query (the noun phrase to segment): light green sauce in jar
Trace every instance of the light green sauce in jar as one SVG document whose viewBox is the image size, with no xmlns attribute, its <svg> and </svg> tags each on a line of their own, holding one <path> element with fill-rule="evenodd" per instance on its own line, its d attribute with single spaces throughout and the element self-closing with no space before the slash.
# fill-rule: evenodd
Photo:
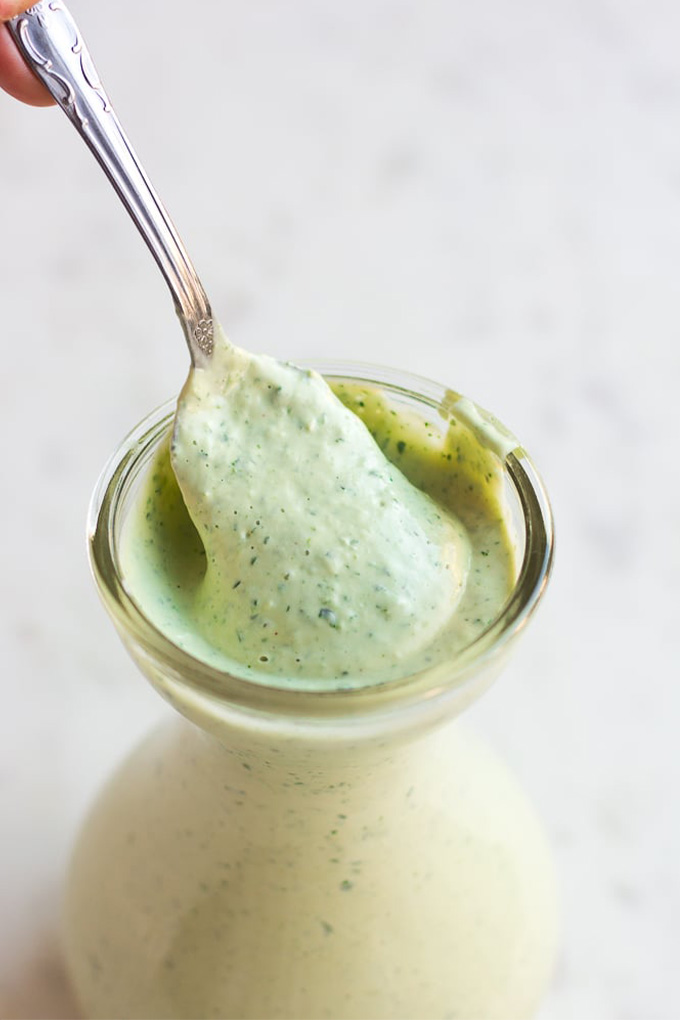
<svg viewBox="0 0 680 1020">
<path fill-rule="evenodd" d="M 208 368 L 193 368 L 179 400 L 172 438 L 162 446 L 138 497 L 125 537 L 122 567 L 127 588 L 148 617 L 177 645 L 212 665 L 252 679 L 326 680 L 335 687 L 356 686 L 405 676 L 453 656 L 483 631 L 500 612 L 516 577 L 515 558 L 506 527 L 500 458 L 472 428 L 452 418 L 444 428 L 390 405 L 379 391 L 344 382 L 329 387 L 318 373 L 243 352 L 221 339 Z"/>
</svg>

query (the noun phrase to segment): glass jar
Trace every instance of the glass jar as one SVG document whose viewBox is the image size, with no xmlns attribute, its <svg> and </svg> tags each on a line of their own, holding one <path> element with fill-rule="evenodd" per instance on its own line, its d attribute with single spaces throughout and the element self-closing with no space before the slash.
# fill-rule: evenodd
<svg viewBox="0 0 680 1020">
<path fill-rule="evenodd" d="M 141 744 L 109 783 L 88 819 L 76 849 L 67 893 L 66 949 L 73 982 L 86 1014 L 91 1017 L 350 1018 L 517 1018 L 532 1015 L 552 970 L 556 930 L 555 888 L 549 850 L 539 824 L 518 785 L 490 749 L 455 719 L 492 682 L 542 595 L 552 562 L 552 526 L 549 505 L 531 460 L 489 415 L 434 383 L 390 370 L 338 363 L 319 366 L 328 378 L 366 383 L 383 391 L 396 408 L 419 413 L 443 430 L 457 416 L 499 455 L 518 555 L 518 574 L 512 594 L 494 622 L 454 660 L 400 680 L 348 690 L 306 689 L 241 679 L 210 667 L 174 645 L 157 630 L 128 592 L 120 560 L 121 533 L 141 477 L 172 423 L 172 404 L 153 413 L 125 440 L 104 471 L 93 500 L 90 521 L 91 562 L 100 593 L 123 641 L 144 674 L 180 714 Z"/>
</svg>

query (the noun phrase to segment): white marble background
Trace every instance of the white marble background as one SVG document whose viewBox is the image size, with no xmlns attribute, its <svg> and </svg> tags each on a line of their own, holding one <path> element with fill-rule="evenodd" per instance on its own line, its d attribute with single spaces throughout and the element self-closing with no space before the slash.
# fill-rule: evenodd
<svg viewBox="0 0 680 1020">
<path fill-rule="evenodd" d="M 531 791 L 554 840 L 564 897 L 564 934 L 559 969 L 541 1020 L 647 1020 L 679 1017 L 680 906 L 678 789 L 680 508 L 678 425 L 680 302 L 680 8 L 670 0 L 353 0 L 141 1 L 136 5 L 71 1 L 120 115 L 186 240 L 221 318 L 241 345 L 287 357 L 338 356 L 385 362 L 448 382 L 492 409 L 523 439 L 541 466 L 554 501 L 560 545 L 552 589 L 512 668 L 472 713 Z M 104 460 L 128 427 L 180 386 L 188 364 L 182 338 L 161 278 L 96 166 L 60 112 L 28 110 L 0 96 L 0 331 L 2 335 L 0 597 L 0 1013 L 4 1018 L 73 1017 L 56 950 L 59 889 L 74 831 L 104 775 L 151 722 L 168 711 L 129 663 L 94 594 L 84 554 L 84 516 L 91 487 Z"/>
</svg>

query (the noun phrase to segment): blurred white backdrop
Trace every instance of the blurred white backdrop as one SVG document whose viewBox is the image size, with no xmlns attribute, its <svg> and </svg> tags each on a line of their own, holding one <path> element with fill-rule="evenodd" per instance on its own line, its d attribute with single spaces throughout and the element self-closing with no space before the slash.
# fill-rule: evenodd
<svg viewBox="0 0 680 1020">
<path fill-rule="evenodd" d="M 535 799 L 555 846 L 565 903 L 560 965 L 541 1019 L 649 1020 L 680 1015 L 676 971 L 680 931 L 678 780 L 680 509 L 676 406 L 680 373 L 680 9 L 668 0 L 514 0 L 374 0 L 204 1 L 142 0 L 136 5 L 70 2 L 121 119 L 190 250 L 221 320 L 236 343 L 287 358 L 335 356 L 387 363 L 444 381 L 490 408 L 523 439 L 543 471 L 556 511 L 559 551 L 552 589 L 511 668 L 470 716 L 503 753 Z M 0 275 L 2 498 L 0 612 L 3 664 L 0 674 L 0 1012 L 3 1017 L 73 1017 L 57 951 L 59 889 L 77 825 L 105 775 L 150 724 L 168 711 L 127 660 L 89 582 L 84 546 L 84 513 L 98 470 L 124 433 L 151 408 L 178 390 L 187 369 L 187 353 L 162 279 L 106 181 L 61 113 L 24 108 L 0 95 Z"/>
</svg>

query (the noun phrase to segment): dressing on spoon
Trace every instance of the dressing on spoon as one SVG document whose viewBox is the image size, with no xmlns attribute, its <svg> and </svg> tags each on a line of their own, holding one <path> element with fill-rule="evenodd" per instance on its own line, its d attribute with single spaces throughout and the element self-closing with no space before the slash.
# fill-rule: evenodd
<svg viewBox="0 0 680 1020">
<path fill-rule="evenodd" d="M 469 542 L 463 525 L 412 484 L 386 458 L 362 422 L 339 401 L 319 374 L 237 349 L 218 331 L 210 365 L 193 368 L 179 399 L 171 447 L 171 461 L 183 498 L 206 552 L 206 571 L 195 597 L 192 617 L 212 645 L 243 663 L 283 675 L 333 676 L 381 671 L 426 647 L 449 619 L 463 591 L 470 557 Z"/>
</svg>

